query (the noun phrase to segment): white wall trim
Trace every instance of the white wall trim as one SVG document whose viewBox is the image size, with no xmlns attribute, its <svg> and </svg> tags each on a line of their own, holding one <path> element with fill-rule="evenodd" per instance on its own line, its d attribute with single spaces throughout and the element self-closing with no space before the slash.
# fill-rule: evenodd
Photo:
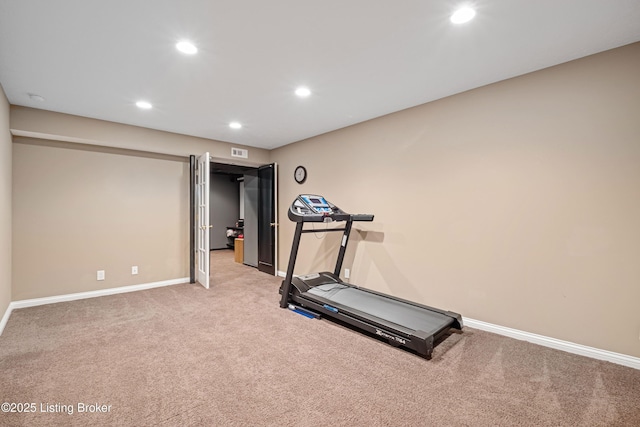
<svg viewBox="0 0 640 427">
<path fill-rule="evenodd" d="M 137 291 L 167 286 L 184 283 L 188 283 L 190 279 L 188 277 L 162 281 L 114 288 L 110 288 L 92 291 L 39 298 L 15 301 L 11 302 L 12 309 L 15 309 L 42 305 L 97 297 Z"/>
<path fill-rule="evenodd" d="M 1 335 L 13 309 L 17 309 L 69 301 L 119 294 L 179 284 L 189 283 L 190 278 L 181 278 L 143 284 L 112 288 L 69 294 L 47 297 L 23 300 L 12 301 L 9 305 L 0 323 L 0 335 Z"/>
<path fill-rule="evenodd" d="M 0 321 L 0 335 L 2 335 L 2 333 L 8 321 L 12 311 L 13 307 L 12 307 L 11 303 L 10 303 L 5 312 L 1 320 Z"/>
<path fill-rule="evenodd" d="M 498 334 L 512 338 L 529 342 L 551 348 L 583 356 L 606 361 L 640 370 L 640 358 L 625 355 L 569 342 L 531 333 L 492 324 L 464 317 L 463 322 L 464 326 Z"/>
</svg>

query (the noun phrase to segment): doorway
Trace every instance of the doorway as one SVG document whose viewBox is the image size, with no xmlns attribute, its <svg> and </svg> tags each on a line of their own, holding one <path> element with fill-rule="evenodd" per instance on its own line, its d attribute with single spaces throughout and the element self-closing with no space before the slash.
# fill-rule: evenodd
<svg viewBox="0 0 640 427">
<path fill-rule="evenodd" d="M 234 250 L 236 261 L 273 275 L 277 274 L 277 164 L 254 166 L 224 163 L 216 160 L 209 161 L 207 177 L 208 185 L 207 210 L 208 214 L 205 222 L 197 215 L 204 210 L 192 210 L 196 217 L 192 219 L 195 228 L 207 229 L 207 247 L 211 250 Z M 192 175 L 200 175 L 199 171 L 192 171 Z M 212 264 L 207 270 L 217 268 Z M 197 246 L 197 242 L 193 242 L 192 247 Z M 192 266 L 195 261 L 192 257 Z M 238 261 L 238 251 L 240 256 Z"/>
</svg>

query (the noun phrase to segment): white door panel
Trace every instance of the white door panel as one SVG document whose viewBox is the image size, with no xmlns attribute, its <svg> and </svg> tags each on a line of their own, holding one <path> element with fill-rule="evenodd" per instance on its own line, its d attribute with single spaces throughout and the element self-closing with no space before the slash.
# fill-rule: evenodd
<svg viewBox="0 0 640 427">
<path fill-rule="evenodd" d="M 209 290 L 210 266 L 210 240 L 209 231 L 210 227 L 209 210 L 210 164 L 210 156 L 208 152 L 202 155 L 197 157 L 195 196 L 196 202 L 196 281 Z"/>
</svg>

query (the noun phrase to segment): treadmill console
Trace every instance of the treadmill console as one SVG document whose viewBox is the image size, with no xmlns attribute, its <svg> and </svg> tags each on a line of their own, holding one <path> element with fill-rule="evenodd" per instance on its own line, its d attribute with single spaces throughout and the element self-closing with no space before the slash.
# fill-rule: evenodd
<svg viewBox="0 0 640 427">
<path fill-rule="evenodd" d="M 344 221 L 352 220 L 357 221 L 371 221 L 374 215 L 352 215 L 345 212 L 338 207 L 328 201 L 322 195 L 300 194 L 291 205 L 288 214 L 290 220 L 296 222 L 321 222 Z"/>
<path fill-rule="evenodd" d="M 331 212 L 331 208 L 326 200 L 323 196 L 307 195 L 300 195 L 300 196 L 307 206 L 311 208 L 315 212 L 313 213 Z"/>
<path fill-rule="evenodd" d="M 289 210 L 289 218 L 295 222 L 330 222 L 336 219 L 331 217 L 333 213 L 337 213 L 346 214 L 337 207 L 326 200 L 323 196 L 307 194 L 302 194 L 297 197 L 292 204 Z"/>
</svg>

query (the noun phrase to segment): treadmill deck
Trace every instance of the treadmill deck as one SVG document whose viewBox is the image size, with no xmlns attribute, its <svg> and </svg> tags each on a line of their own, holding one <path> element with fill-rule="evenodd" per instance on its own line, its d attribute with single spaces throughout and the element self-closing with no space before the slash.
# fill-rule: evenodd
<svg viewBox="0 0 640 427">
<path fill-rule="evenodd" d="M 348 308 L 360 311 L 411 330 L 418 331 L 423 331 L 431 335 L 435 334 L 453 323 L 453 319 L 443 314 L 368 292 L 339 283 L 329 283 L 312 287 L 304 293 L 310 297 L 316 296 Z"/>
</svg>

